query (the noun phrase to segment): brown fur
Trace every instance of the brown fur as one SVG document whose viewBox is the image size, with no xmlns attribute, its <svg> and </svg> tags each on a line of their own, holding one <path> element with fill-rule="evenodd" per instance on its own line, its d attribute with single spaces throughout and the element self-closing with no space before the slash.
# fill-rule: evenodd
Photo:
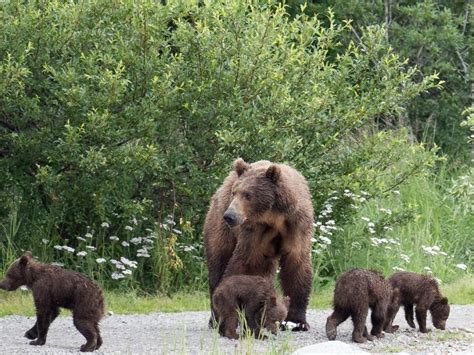
<svg viewBox="0 0 474 355">
<path fill-rule="evenodd" d="M 313 229 L 313 210 L 309 190 L 305 178 L 290 166 L 261 161 L 249 164 L 238 158 L 234 163 L 234 168 L 214 195 L 211 202 L 204 226 L 204 242 L 209 272 L 209 283 L 211 298 L 222 277 L 241 274 L 274 278 L 278 265 L 281 266 L 280 278 L 284 294 L 292 298 L 287 320 L 298 324 L 295 330 L 308 330 L 309 326 L 306 321 L 306 311 L 312 284 L 312 266 L 310 256 L 311 240 Z"/>
<path fill-rule="evenodd" d="M 444 330 L 446 325 L 446 321 L 449 317 L 450 309 L 447 298 L 442 296 L 437 283 L 432 277 L 412 272 L 397 272 L 388 279 L 392 286 L 400 289 L 400 298 L 393 306 L 387 317 L 386 323 L 384 325 L 384 331 L 391 332 L 398 330 L 398 325 L 392 325 L 394 319 L 401 305 L 404 306 L 406 320 L 410 327 L 416 328 L 413 316 L 413 306 L 416 305 L 416 318 L 421 332 L 425 333 L 429 331 L 426 327 L 427 310 L 431 313 L 433 325 L 437 328 Z"/>
<path fill-rule="evenodd" d="M 274 334 L 278 331 L 276 322 L 282 322 L 287 316 L 290 301 L 288 296 L 282 300 L 278 298 L 271 280 L 259 276 L 235 275 L 224 279 L 216 289 L 213 296 L 213 303 L 216 314 L 219 320 L 219 333 L 223 336 L 234 339 L 239 338 L 236 331 L 238 323 L 238 310 L 244 310 L 247 325 L 256 337 L 261 337 L 261 326 Z"/>
<path fill-rule="evenodd" d="M 379 273 L 375 271 L 363 269 L 352 269 L 340 275 L 337 280 L 334 293 L 334 312 L 328 317 L 326 325 L 326 333 L 329 340 L 335 340 L 337 333 L 337 326 L 351 316 L 354 326 L 352 337 L 354 342 L 362 343 L 368 340 L 373 340 L 373 335 L 379 338 L 383 337 L 382 330 L 387 310 L 392 300 L 397 298 L 398 294 L 398 290 L 393 292 L 389 282 Z M 368 334 L 366 323 L 369 307 L 371 310 L 371 316 L 372 326 L 371 335 Z"/>
<path fill-rule="evenodd" d="M 72 310 L 74 324 L 88 342 L 81 346 L 81 351 L 93 351 L 100 348 L 102 341 L 99 328 L 99 322 L 104 314 L 104 301 L 102 292 L 98 285 L 84 275 L 77 272 L 63 269 L 59 267 L 33 261 L 31 252 L 26 252 L 23 256 L 15 261 L 8 269 L 4 279 L 0 281 L 0 288 L 9 291 L 13 291 L 24 284 L 32 290 L 36 310 L 37 320 L 34 326 L 24 334 L 29 339 L 36 339 L 29 343 L 33 345 L 44 345 L 49 327 L 52 322 L 60 313 L 60 307 Z"/>
</svg>

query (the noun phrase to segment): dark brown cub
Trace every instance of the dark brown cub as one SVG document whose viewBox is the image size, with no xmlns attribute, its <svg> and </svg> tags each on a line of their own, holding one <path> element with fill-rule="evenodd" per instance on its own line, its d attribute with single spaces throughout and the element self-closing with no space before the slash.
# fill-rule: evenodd
<svg viewBox="0 0 474 355">
<path fill-rule="evenodd" d="M 45 345 L 48 328 L 60 312 L 60 307 L 70 309 L 73 314 L 73 321 L 75 326 L 87 340 L 86 344 L 81 346 L 80 351 L 93 351 L 100 348 L 102 344 L 99 327 L 99 322 L 104 314 L 104 301 L 102 292 L 98 285 L 86 276 L 77 272 L 66 270 L 56 266 L 41 263 L 33 260 L 31 252 L 27 252 L 14 262 L 7 271 L 4 279 L 0 281 L 0 288 L 9 291 L 13 291 L 24 284 L 32 290 L 36 310 L 37 320 L 33 327 L 25 333 L 25 337 L 32 340 L 30 345 Z"/>
<path fill-rule="evenodd" d="M 271 280 L 259 276 L 239 275 L 235 275 L 224 279 L 216 289 L 212 300 L 213 306 L 219 320 L 219 333 L 223 336 L 234 339 L 238 339 L 237 331 L 237 327 L 239 323 L 238 312 L 240 309 L 244 312 L 247 325 L 256 337 L 261 337 L 261 327 L 265 328 L 275 334 L 277 331 L 277 322 L 282 322 L 287 316 L 289 305 L 289 297 L 285 297 L 283 300 L 278 298 Z"/>
<path fill-rule="evenodd" d="M 442 296 L 437 281 L 433 278 L 429 276 L 412 272 L 397 272 L 390 277 L 389 281 L 393 287 L 400 289 L 400 297 L 398 301 L 394 303 L 389 312 L 383 329 L 388 332 L 393 332 L 397 330 L 399 326 L 392 324 L 395 317 L 401 305 L 404 306 L 406 320 L 410 327 L 416 328 L 413 315 L 414 311 L 414 306 L 416 306 L 415 312 L 420 332 L 425 333 L 430 330 L 426 327 L 427 310 L 431 313 L 433 325 L 439 329 L 444 330 L 450 312 L 450 308 L 447 298 Z"/>
<path fill-rule="evenodd" d="M 393 292 L 389 282 L 379 273 L 375 271 L 363 269 L 352 269 L 340 275 L 337 279 L 334 294 L 334 312 L 328 317 L 326 325 L 326 333 L 329 340 L 335 340 L 337 333 L 337 326 L 343 322 L 350 316 L 354 324 L 354 328 L 352 338 L 354 342 L 362 343 L 368 340 L 373 340 L 373 336 L 383 337 L 382 330 L 387 310 L 391 302 L 392 297 L 396 297 L 397 293 Z M 368 334 L 366 323 L 369 307 L 372 311 L 371 316 L 372 326 L 371 335 Z"/>
</svg>

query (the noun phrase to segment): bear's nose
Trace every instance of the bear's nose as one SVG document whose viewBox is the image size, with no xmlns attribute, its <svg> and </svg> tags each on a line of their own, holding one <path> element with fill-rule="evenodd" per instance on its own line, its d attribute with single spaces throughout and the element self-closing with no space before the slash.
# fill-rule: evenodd
<svg viewBox="0 0 474 355">
<path fill-rule="evenodd" d="M 237 218 L 235 214 L 231 212 L 226 212 L 223 217 L 225 221 L 226 221 L 229 226 L 234 226 L 236 224 Z"/>
</svg>

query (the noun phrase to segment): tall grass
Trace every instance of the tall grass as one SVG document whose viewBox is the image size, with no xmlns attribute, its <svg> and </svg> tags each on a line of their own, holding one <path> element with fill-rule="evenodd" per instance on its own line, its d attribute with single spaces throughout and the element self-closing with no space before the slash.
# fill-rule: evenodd
<svg viewBox="0 0 474 355">
<path fill-rule="evenodd" d="M 474 228 L 474 216 L 455 207 L 461 202 L 449 194 L 450 183 L 444 171 L 436 177 L 413 177 L 398 190 L 392 191 L 382 198 L 371 199 L 361 205 L 354 217 L 353 222 L 343 227 L 341 233 L 334 237 L 334 241 L 326 251 L 325 258 L 330 260 L 331 269 L 337 274 L 352 267 L 374 268 L 382 271 L 387 275 L 398 270 L 406 270 L 431 274 L 443 281 L 451 281 L 472 270 L 473 260 L 472 252 L 474 244 L 473 232 Z"/>
</svg>

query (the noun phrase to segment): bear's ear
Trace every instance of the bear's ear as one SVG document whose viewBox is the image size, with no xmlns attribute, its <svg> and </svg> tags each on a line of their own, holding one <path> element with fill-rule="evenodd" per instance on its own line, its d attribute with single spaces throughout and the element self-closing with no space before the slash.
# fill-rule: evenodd
<svg viewBox="0 0 474 355">
<path fill-rule="evenodd" d="M 290 298 L 289 296 L 285 296 L 283 299 L 283 302 L 286 308 L 289 309 L 290 303 Z"/>
<path fill-rule="evenodd" d="M 28 264 L 28 262 L 32 259 L 32 255 L 31 251 L 27 251 L 21 256 L 20 261 L 20 265 L 24 266 Z"/>
<path fill-rule="evenodd" d="M 279 181 L 281 172 L 280 168 L 276 165 L 270 165 L 270 166 L 267 170 L 265 176 L 269 179 L 274 183 L 276 183 Z"/>
<path fill-rule="evenodd" d="M 236 171 L 237 175 L 240 177 L 245 171 L 249 169 L 250 165 L 243 160 L 242 158 L 239 158 L 235 160 L 233 166 L 234 171 Z"/>
<path fill-rule="evenodd" d="M 446 305 L 448 304 L 448 298 L 447 297 L 443 297 L 441 300 L 441 304 Z"/>
</svg>

